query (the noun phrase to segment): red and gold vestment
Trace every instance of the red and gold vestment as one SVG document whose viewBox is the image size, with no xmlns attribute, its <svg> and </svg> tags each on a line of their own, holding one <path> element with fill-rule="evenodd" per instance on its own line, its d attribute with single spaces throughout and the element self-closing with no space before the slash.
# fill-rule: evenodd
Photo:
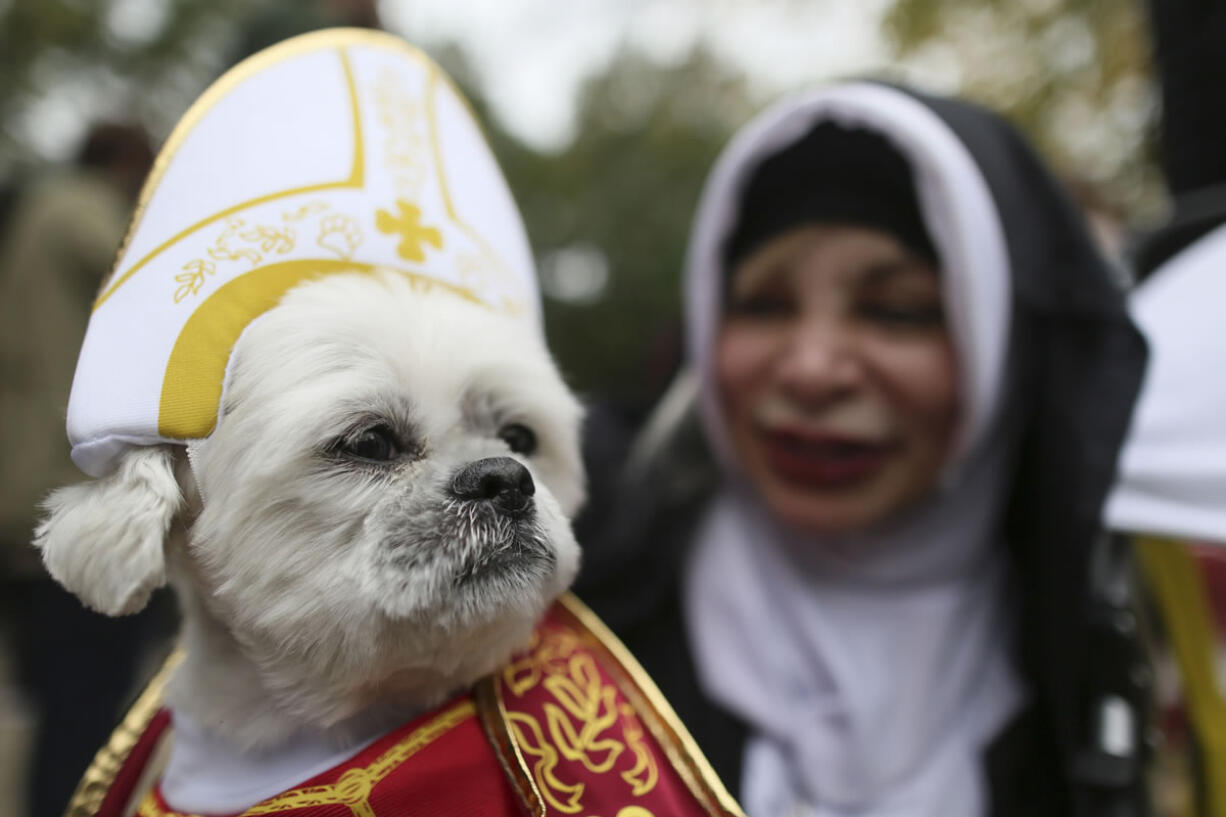
<svg viewBox="0 0 1226 817">
<path fill-rule="evenodd" d="M 534 633 L 530 648 L 468 692 L 380 737 L 342 763 L 246 810 L 242 817 L 403 817 L 410 815 L 637 817 L 716 817 L 741 813 L 658 691 L 629 654 L 592 613 L 568 595 L 554 605 Z M 137 817 L 196 817 L 173 811 L 156 785 L 142 793 L 139 781 L 148 779 L 159 742 L 172 737 L 169 714 L 160 707 L 161 682 L 155 681 L 96 759 L 70 804 L 68 817 L 122 817 L 135 802 Z"/>
</svg>

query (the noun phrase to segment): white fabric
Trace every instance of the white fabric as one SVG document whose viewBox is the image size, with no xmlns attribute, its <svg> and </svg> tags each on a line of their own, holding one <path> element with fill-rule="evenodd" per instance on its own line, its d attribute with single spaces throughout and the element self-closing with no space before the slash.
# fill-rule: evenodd
<svg viewBox="0 0 1226 817">
<path fill-rule="evenodd" d="M 232 744 L 209 733 L 187 716 L 177 711 L 172 713 L 173 737 L 170 755 L 160 783 L 160 790 L 170 809 L 182 814 L 238 814 L 351 758 L 387 731 L 381 726 L 371 734 L 340 747 L 315 735 L 302 735 L 271 752 L 238 752 Z"/>
<path fill-rule="evenodd" d="M 1103 511 L 1107 526 L 1115 530 L 1226 542 L 1226 227 L 1219 227 L 1169 260 L 1131 295 L 1131 315 L 1147 338 L 1151 357 L 1130 430 L 1121 453 L 1118 479 Z"/>
<path fill-rule="evenodd" d="M 400 271 L 420 282 L 434 282 L 496 309 L 539 320 L 539 301 L 531 252 L 515 203 L 474 118 L 444 74 L 423 54 L 390 34 L 339 28 L 290 39 L 245 61 L 218 80 L 184 116 L 160 154 L 141 197 L 128 239 L 95 307 L 81 352 L 68 410 L 68 429 L 74 462 L 93 477 L 105 474 L 128 446 L 182 441 L 159 425 L 172 350 L 188 334 L 216 334 L 218 344 L 233 344 L 235 311 L 203 310 L 230 283 L 269 274 L 289 262 L 305 262 L 327 272 L 382 267 Z M 405 215 L 405 206 L 417 209 L 417 223 Z"/>
<path fill-rule="evenodd" d="M 981 752 L 1023 703 L 1024 689 L 1010 661 L 1013 631 L 1000 518 L 1017 428 L 1002 412 L 1009 317 L 1010 277 L 1003 231 L 985 180 L 964 146 L 936 115 L 902 91 L 855 83 L 785 101 L 745 128 L 723 155 L 707 185 L 694 230 L 687 281 L 690 354 L 700 374 L 703 417 L 708 436 L 728 471 L 727 487 L 710 508 L 687 564 L 684 603 L 701 685 L 712 698 L 750 723 L 752 734 L 746 752 L 741 797 L 751 817 L 778 815 L 983 815 L 987 796 Z M 713 350 L 720 312 L 719 248 L 736 215 L 738 191 L 759 161 L 805 134 L 822 119 L 876 130 L 889 139 L 914 168 L 923 216 L 942 260 L 944 296 L 960 366 L 965 417 L 944 479 L 927 502 L 874 529 L 818 540 L 780 529 L 739 475 L 725 434 L 713 373 Z"/>
</svg>

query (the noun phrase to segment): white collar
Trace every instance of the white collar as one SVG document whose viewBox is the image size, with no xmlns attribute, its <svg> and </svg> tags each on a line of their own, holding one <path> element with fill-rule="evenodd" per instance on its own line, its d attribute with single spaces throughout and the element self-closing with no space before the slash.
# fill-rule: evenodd
<svg viewBox="0 0 1226 817">
<path fill-rule="evenodd" d="M 238 814 L 351 758 L 393 728 L 385 723 L 368 733 L 339 745 L 334 737 L 318 733 L 305 733 L 296 736 L 281 747 L 265 751 L 244 751 L 205 729 L 196 721 L 182 712 L 172 711 L 174 733 L 169 760 L 161 778 L 160 791 L 168 806 L 176 812 L 192 814 Z"/>
</svg>

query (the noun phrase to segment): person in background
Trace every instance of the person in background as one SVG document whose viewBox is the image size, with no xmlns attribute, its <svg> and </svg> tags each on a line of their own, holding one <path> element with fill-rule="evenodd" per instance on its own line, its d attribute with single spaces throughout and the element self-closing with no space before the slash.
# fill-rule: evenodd
<svg viewBox="0 0 1226 817">
<path fill-rule="evenodd" d="M 1134 241 L 1132 262 L 1139 284 L 1130 296 L 1130 309 L 1151 348 L 1151 362 L 1120 462 L 1120 476 L 1105 509 L 1109 526 L 1133 535 L 1158 622 L 1155 661 L 1159 670 L 1163 737 L 1154 787 L 1160 803 L 1171 814 L 1226 815 L 1226 574 L 1226 380 L 1219 375 L 1226 366 L 1226 334 L 1222 318 L 1226 287 L 1226 109 L 1220 103 L 1220 90 L 1226 78 L 1226 4 L 1187 0 L 1150 0 L 1149 7 L 1157 77 L 1162 96 L 1158 155 L 1172 205 L 1167 219 Z"/>
<path fill-rule="evenodd" d="M 588 539 L 577 591 L 620 636 L 652 675 L 750 816 L 1141 815 L 1148 807 L 1143 775 L 1146 685 L 1126 591 L 1103 592 L 1101 511 L 1145 367 L 1146 347 L 1126 314 L 1123 294 L 1075 208 L 1022 138 L 1000 118 L 974 105 L 874 83 L 851 83 L 784 100 L 741 129 L 709 176 L 692 230 L 685 287 L 689 363 L 698 410 L 657 440 L 646 455 L 641 450 L 601 533 Z"/>
<path fill-rule="evenodd" d="M 76 477 L 61 428 L 76 356 L 99 284 L 112 264 L 143 176 L 153 158 L 144 130 L 127 124 L 101 123 L 92 127 L 81 145 L 74 165 L 26 182 L 0 232 L 0 355 L 3 362 L 3 406 L 0 423 L 5 455 L 0 506 L 0 536 L 18 549 L 6 549 L 6 558 L 37 559 L 29 544 L 38 504 L 48 490 Z"/>
<path fill-rule="evenodd" d="M 0 556 L 3 560 L 5 626 L 14 646 L 18 672 L 26 694 L 37 710 L 38 726 L 30 767 L 28 799 L 30 817 L 53 817 L 62 813 L 80 774 L 115 723 L 136 681 L 134 674 L 140 654 L 171 615 L 165 599 L 136 618 L 108 619 L 91 613 L 47 576 L 31 543 L 39 503 L 52 488 L 78 479 L 62 429 L 77 354 L 99 284 L 113 262 L 138 190 L 153 157 L 145 131 L 131 124 L 104 122 L 91 126 L 72 166 L 29 180 L 18 190 L 5 224 L 0 226 L 0 456 Z"/>
</svg>

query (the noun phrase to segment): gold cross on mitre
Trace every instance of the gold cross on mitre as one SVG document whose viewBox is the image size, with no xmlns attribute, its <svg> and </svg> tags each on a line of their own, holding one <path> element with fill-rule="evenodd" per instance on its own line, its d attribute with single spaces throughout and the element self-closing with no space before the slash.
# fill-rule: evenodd
<svg viewBox="0 0 1226 817">
<path fill-rule="evenodd" d="M 186 113 L 166 143 L 145 186 L 116 266 L 95 304 L 69 406 L 69 432 L 76 462 L 92 475 L 106 472 L 124 445 L 205 438 L 214 426 L 229 353 L 242 330 L 296 284 L 328 275 L 393 270 L 411 279 L 418 288 L 440 290 L 525 320 L 540 321 L 534 265 L 521 219 L 497 164 L 468 105 L 437 66 L 421 52 L 391 34 L 355 29 L 332 29 L 296 37 L 257 54 L 224 74 Z"/>
<path fill-rule="evenodd" d="M 396 203 L 400 215 L 394 216 L 386 210 L 378 210 L 376 224 L 380 232 L 399 235 L 401 240 L 396 251 L 401 257 L 411 261 L 420 262 L 426 258 L 423 245 L 428 244 L 440 249 L 444 246 L 441 232 L 436 227 L 429 227 L 421 225 L 421 211 L 419 207 L 400 198 Z"/>
</svg>

